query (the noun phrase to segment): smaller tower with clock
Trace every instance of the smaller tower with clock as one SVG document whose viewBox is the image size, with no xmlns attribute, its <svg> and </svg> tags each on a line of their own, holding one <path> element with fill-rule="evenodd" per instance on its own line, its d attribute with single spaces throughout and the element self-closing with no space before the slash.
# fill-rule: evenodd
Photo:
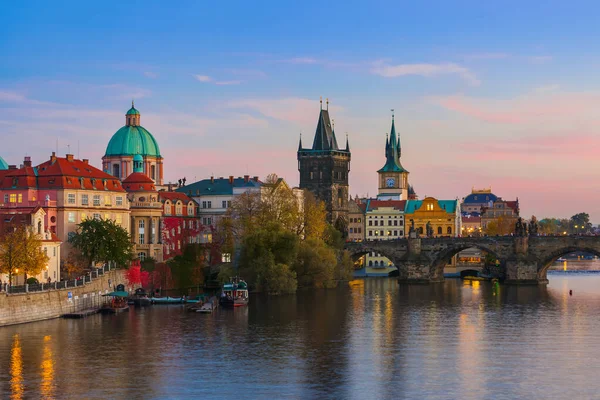
<svg viewBox="0 0 600 400">
<path fill-rule="evenodd" d="M 396 134 L 395 127 L 393 109 L 392 111 L 392 123 L 389 138 L 386 137 L 386 144 L 385 149 L 386 163 L 378 172 L 379 183 L 377 199 L 381 200 L 407 200 L 409 194 L 408 171 L 402 167 L 400 160 L 401 154 L 400 136 Z"/>
</svg>

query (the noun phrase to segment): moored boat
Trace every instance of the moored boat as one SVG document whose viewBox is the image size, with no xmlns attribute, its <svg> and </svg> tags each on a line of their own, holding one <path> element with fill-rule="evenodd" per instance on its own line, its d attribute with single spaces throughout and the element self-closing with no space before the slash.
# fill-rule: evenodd
<svg viewBox="0 0 600 400">
<path fill-rule="evenodd" d="M 184 298 L 182 297 L 174 298 L 176 297 L 170 297 L 166 296 L 168 297 L 154 297 L 150 299 L 153 305 L 154 304 L 179 304 L 184 302 Z"/>
<path fill-rule="evenodd" d="M 129 299 L 129 304 L 132 304 L 136 306 L 140 306 L 142 307 L 149 306 L 152 304 L 146 292 L 143 288 L 138 288 L 137 290 L 136 288 L 134 295 L 130 296 Z"/>
<path fill-rule="evenodd" d="M 246 282 L 236 277 L 231 280 L 231 282 L 225 283 L 222 288 L 222 292 L 219 300 L 219 304 L 223 307 L 236 307 L 243 306 L 247 305 L 249 300 L 248 295 L 248 287 Z"/>
<path fill-rule="evenodd" d="M 113 298 L 101 307 L 100 312 L 103 314 L 115 314 L 126 311 L 129 311 L 129 306 L 127 300 L 129 294 L 124 291 L 117 291 L 111 292 L 102 296 L 109 296 Z"/>
</svg>

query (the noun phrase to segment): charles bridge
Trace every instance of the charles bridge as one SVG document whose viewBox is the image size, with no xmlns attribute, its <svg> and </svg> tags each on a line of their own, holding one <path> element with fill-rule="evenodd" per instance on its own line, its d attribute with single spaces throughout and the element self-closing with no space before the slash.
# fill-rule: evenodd
<svg viewBox="0 0 600 400">
<path fill-rule="evenodd" d="M 600 256 L 600 237 L 592 236 L 497 236 L 495 237 L 456 237 L 426 238 L 414 237 L 406 239 L 353 242 L 346 243 L 345 248 L 356 259 L 370 252 L 376 252 L 390 259 L 399 270 L 399 282 L 412 283 L 429 283 L 442 282 L 444 268 L 455 254 L 468 248 L 477 248 L 493 255 L 499 262 L 498 267 L 507 284 L 547 284 L 547 270 L 556 259 L 571 252 L 580 251 Z"/>
</svg>

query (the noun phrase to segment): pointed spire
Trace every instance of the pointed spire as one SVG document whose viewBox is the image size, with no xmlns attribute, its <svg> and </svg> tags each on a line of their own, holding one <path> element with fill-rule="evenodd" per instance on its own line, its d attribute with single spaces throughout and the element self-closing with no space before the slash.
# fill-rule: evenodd
<svg viewBox="0 0 600 400">
<path fill-rule="evenodd" d="M 134 100 L 132 97 L 132 108 L 136 108 L 134 106 Z"/>
<path fill-rule="evenodd" d="M 350 152 L 349 142 L 348 133 L 346 133 L 346 152 Z"/>
<path fill-rule="evenodd" d="M 327 97 L 326 102 L 326 110 L 328 110 L 329 101 Z"/>
<path fill-rule="evenodd" d="M 302 133 L 300 133 L 300 137 L 299 142 L 298 151 L 301 151 L 302 149 Z"/>
<path fill-rule="evenodd" d="M 322 110 L 322 102 L 323 104 L 322 100 L 322 96 L 320 96 L 320 110 Z"/>
</svg>

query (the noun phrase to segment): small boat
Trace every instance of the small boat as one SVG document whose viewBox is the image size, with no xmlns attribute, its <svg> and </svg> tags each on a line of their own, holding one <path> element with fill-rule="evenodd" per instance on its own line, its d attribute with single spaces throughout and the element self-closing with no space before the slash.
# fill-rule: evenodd
<svg viewBox="0 0 600 400">
<path fill-rule="evenodd" d="M 128 303 L 137 306 L 142 307 L 149 306 L 152 304 L 146 292 L 143 288 L 138 288 L 137 290 L 136 288 L 134 295 L 130 296 L 129 299 Z"/>
<path fill-rule="evenodd" d="M 150 299 L 153 305 L 154 304 L 180 304 L 184 302 L 184 298 L 182 297 L 174 298 L 176 297 L 170 297 L 166 296 L 168 297 L 154 297 Z"/>
<path fill-rule="evenodd" d="M 196 309 L 196 312 L 199 313 L 212 313 L 214 309 L 213 304 L 210 302 L 206 302 L 208 303 L 204 303 L 200 308 Z"/>
<path fill-rule="evenodd" d="M 117 291 L 111 292 L 102 296 L 108 296 L 112 297 L 111 301 L 106 303 L 99 309 L 102 314 L 115 314 L 126 311 L 129 311 L 129 305 L 127 300 L 129 293 L 122 291 Z"/>
<path fill-rule="evenodd" d="M 465 281 L 487 281 L 491 279 L 489 278 L 475 276 L 466 276 L 462 278 Z"/>
<path fill-rule="evenodd" d="M 204 294 L 200 294 L 193 298 L 187 298 L 185 299 L 185 303 L 192 303 L 190 304 L 200 303 L 204 302 L 206 299 L 206 295 Z"/>
<path fill-rule="evenodd" d="M 235 307 L 246 306 L 249 300 L 248 295 L 248 287 L 246 282 L 237 277 L 231 279 L 231 282 L 225 283 L 222 288 L 222 292 L 219 300 L 219 304 L 223 307 Z"/>
<path fill-rule="evenodd" d="M 558 262 L 563 262 L 567 261 L 565 258 L 561 257 L 556 260 Z"/>
</svg>

